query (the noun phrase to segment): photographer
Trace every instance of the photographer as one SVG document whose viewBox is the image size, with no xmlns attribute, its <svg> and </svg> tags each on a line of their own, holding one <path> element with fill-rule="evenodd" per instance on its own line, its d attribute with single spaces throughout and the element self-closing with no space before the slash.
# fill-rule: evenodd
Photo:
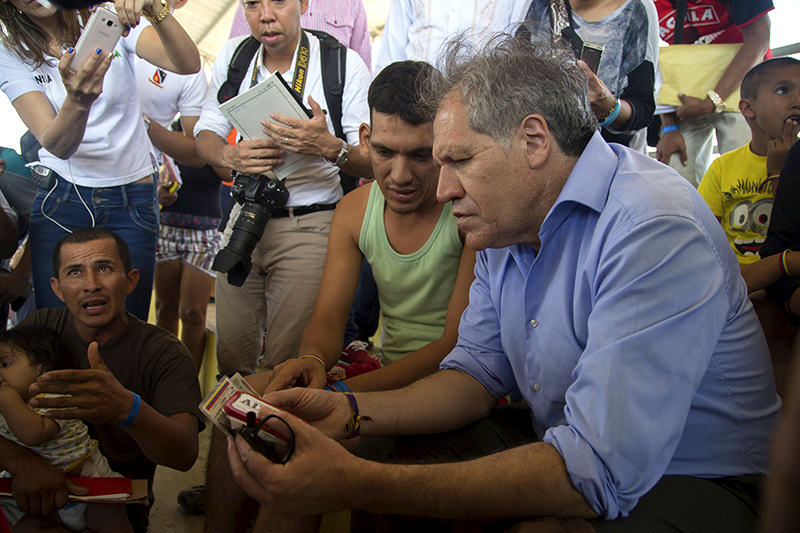
<svg viewBox="0 0 800 533">
<path fill-rule="evenodd" d="M 136 290 L 128 299 L 128 309 L 137 316 L 146 319 L 151 295 L 158 222 L 151 146 L 141 116 L 138 100 L 130 97 L 130 89 L 135 86 L 131 57 L 136 54 L 165 69 L 180 73 L 194 73 L 200 69 L 199 54 L 191 39 L 169 12 L 167 5 L 160 0 L 115 0 L 120 25 L 135 28 L 111 50 L 98 49 L 77 72 L 69 67 L 75 56 L 75 44 L 89 16 L 89 11 L 45 7 L 34 1 L 12 0 L 0 4 L 0 19 L 4 28 L 0 52 L 0 88 L 7 94 L 20 117 L 42 146 L 39 155 L 47 189 L 40 188 L 32 208 L 30 239 L 33 257 L 37 307 L 54 307 L 62 305 L 49 288 L 49 259 L 56 242 L 65 235 L 85 226 L 105 227 L 118 233 L 131 248 L 133 266 L 140 271 L 142 278 Z M 152 27 L 136 28 L 142 14 L 152 20 Z"/>
<path fill-rule="evenodd" d="M 370 78 L 367 68 L 355 52 L 347 49 L 340 124 L 348 142 L 336 138 L 330 105 L 326 100 L 322 77 L 321 42 L 313 33 L 300 29 L 300 16 L 307 8 L 307 0 L 249 0 L 242 5 L 252 35 L 258 42 L 258 49 L 243 70 L 245 74 L 237 88 L 240 94 L 278 70 L 292 88 L 299 85 L 303 100 L 314 114 L 308 121 L 279 116 L 263 116 L 261 122 L 266 139 L 241 140 L 235 146 L 224 143 L 232 126 L 218 108 L 218 91 L 228 78 L 229 67 L 237 47 L 251 37 L 235 37 L 223 47 L 214 66 L 210 86 L 200 119 L 195 127 L 198 154 L 213 166 L 227 167 L 251 177 L 245 196 L 248 214 L 258 212 L 259 224 L 248 235 L 253 239 L 252 268 L 241 286 L 233 285 L 226 273 L 218 272 L 215 296 L 217 308 L 217 353 L 221 372 L 227 374 L 237 371 L 248 374 L 255 371 L 262 348 L 263 332 L 267 330 L 266 355 L 259 366 L 269 368 L 296 354 L 301 334 L 310 317 L 322 273 L 333 210 L 342 195 L 339 176 L 339 169 L 356 176 L 372 175 L 366 158 L 357 148 L 359 124 L 368 120 L 367 94 Z M 289 193 L 284 207 L 279 204 L 285 197 L 265 175 L 282 163 L 284 154 L 288 151 L 319 156 L 290 174 L 284 184 Z M 245 238 L 243 229 L 233 230 L 243 206 L 238 203 L 232 210 L 223 238 L 224 249 L 217 257 L 249 264 L 251 255 L 247 246 L 238 248 L 245 257 L 234 257 L 231 243 L 238 245 Z M 263 201 L 258 201 L 252 191 L 269 189 Z M 308 58 L 307 67 L 295 65 L 299 56 Z M 257 234 L 268 216 L 269 220 L 261 236 Z"/>
</svg>

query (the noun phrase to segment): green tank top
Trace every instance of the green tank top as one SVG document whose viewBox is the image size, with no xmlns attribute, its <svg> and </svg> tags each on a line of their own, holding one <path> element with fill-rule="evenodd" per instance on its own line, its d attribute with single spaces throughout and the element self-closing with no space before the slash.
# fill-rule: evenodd
<svg viewBox="0 0 800 533">
<path fill-rule="evenodd" d="M 414 253 L 406 255 L 397 253 L 389 244 L 384 224 L 384 198 L 377 184 L 373 181 L 360 233 L 359 248 L 372 268 L 378 290 L 382 317 L 382 346 L 384 357 L 391 363 L 441 337 L 443 333 L 447 309 L 455 281 L 463 247 L 449 202 L 445 205 L 433 231 L 425 244 Z"/>
</svg>

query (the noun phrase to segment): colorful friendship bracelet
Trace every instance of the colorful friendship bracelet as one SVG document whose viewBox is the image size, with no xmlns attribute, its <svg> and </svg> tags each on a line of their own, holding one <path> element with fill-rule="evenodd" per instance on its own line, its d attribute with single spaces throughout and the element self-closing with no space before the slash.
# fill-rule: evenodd
<svg viewBox="0 0 800 533">
<path fill-rule="evenodd" d="M 141 397 L 136 393 L 132 391 L 133 397 L 133 402 L 130 409 L 128 416 L 124 421 L 118 423 L 118 426 L 122 428 L 126 428 L 130 426 L 135 420 L 140 410 L 141 404 Z"/>
<path fill-rule="evenodd" d="M 348 385 L 342 380 L 339 380 L 331 382 L 331 383 L 325 388 L 332 391 L 336 391 L 346 393 L 352 392 Z"/>
<path fill-rule="evenodd" d="M 360 431 L 360 422 L 362 417 L 359 416 L 359 411 L 357 402 L 353 394 L 349 392 L 342 392 L 347 398 L 350 404 L 352 415 L 350 421 L 346 424 L 345 429 L 350 438 L 358 436 Z"/>
<path fill-rule="evenodd" d="M 781 255 L 780 266 L 782 275 L 788 277 L 792 276 L 788 268 L 788 264 L 786 260 L 787 256 L 791 251 L 790 249 L 785 249 Z"/>
</svg>

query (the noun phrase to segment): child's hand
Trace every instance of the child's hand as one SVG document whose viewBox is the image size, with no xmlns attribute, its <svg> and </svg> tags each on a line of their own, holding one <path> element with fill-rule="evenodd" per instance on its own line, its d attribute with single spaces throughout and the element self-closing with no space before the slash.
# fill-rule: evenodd
<svg viewBox="0 0 800 533">
<path fill-rule="evenodd" d="M 769 139 L 767 143 L 767 177 L 778 175 L 781 173 L 785 160 L 790 149 L 797 140 L 797 135 L 800 130 L 800 126 L 792 120 L 788 120 L 784 122 L 781 137 Z"/>
</svg>

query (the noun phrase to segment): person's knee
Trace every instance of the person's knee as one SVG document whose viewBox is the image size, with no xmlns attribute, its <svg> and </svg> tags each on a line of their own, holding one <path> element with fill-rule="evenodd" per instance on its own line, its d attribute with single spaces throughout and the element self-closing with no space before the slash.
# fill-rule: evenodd
<svg viewBox="0 0 800 533">
<path fill-rule="evenodd" d="M 179 315 L 182 323 L 186 326 L 204 327 L 206 319 L 206 310 L 204 306 L 182 306 L 180 308 Z"/>
</svg>

